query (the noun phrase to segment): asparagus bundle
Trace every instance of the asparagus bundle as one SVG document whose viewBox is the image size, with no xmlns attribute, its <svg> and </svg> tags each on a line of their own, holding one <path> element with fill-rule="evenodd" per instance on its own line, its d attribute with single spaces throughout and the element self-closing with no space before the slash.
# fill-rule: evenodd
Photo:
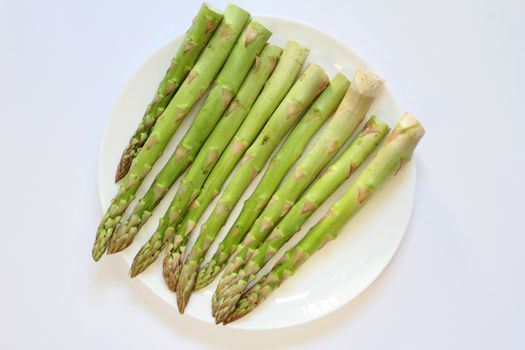
<svg viewBox="0 0 525 350">
<path fill-rule="evenodd" d="M 275 70 L 238 131 L 211 172 L 202 192 L 197 200 L 208 205 L 234 167 L 248 145 L 251 143 L 293 83 L 308 53 L 307 49 L 294 42 L 288 42 L 280 60 Z M 177 223 L 175 222 L 170 225 L 161 225 L 146 245 L 141 248 L 134 260 L 130 273 L 132 277 L 146 269 L 157 257 L 168 239 L 173 237 Z M 224 180 L 219 183 L 219 177 L 225 175 Z M 191 206 L 195 207 L 196 200 Z M 198 216 L 202 215 L 202 211 Z"/>
<path fill-rule="evenodd" d="M 143 118 L 122 155 L 118 166 L 115 178 L 115 182 L 121 180 L 127 173 L 135 156 L 140 150 L 150 133 L 157 120 L 169 103 L 188 73 L 191 69 L 204 47 L 208 42 L 222 18 L 222 15 L 214 10 L 207 4 L 203 4 L 200 9 L 187 33 L 184 41 L 178 51 L 159 86 L 153 101 L 149 104 Z"/>
<path fill-rule="evenodd" d="M 349 84 L 348 78 L 341 74 L 337 74 L 332 81 L 293 130 L 279 151 L 272 159 L 262 179 L 253 193 L 244 205 L 241 214 L 234 224 L 222 245 L 227 241 L 230 245 L 237 244 L 253 223 L 289 169 L 298 159 L 310 140 L 325 121 L 335 110 L 341 101 Z M 178 298 L 182 302 L 182 298 L 188 299 L 193 288 L 197 270 L 209 246 L 204 245 L 194 246 L 181 270 L 181 275 L 177 283 L 179 291 L 188 291 Z"/>
<path fill-rule="evenodd" d="M 353 81 L 337 111 L 319 139 L 294 171 L 294 175 L 289 177 L 273 197 L 261 215 L 257 215 L 255 223 L 251 222 L 249 227 L 250 231 L 246 239 L 250 239 L 250 247 L 255 246 L 264 239 L 271 230 L 292 206 L 302 193 L 317 176 L 323 168 L 337 152 L 346 140 L 364 118 L 372 102 L 382 89 L 383 81 L 371 73 L 358 69 L 354 77 Z M 199 284 L 209 283 L 222 269 L 235 248 L 230 243 L 230 232 L 224 240 L 225 244 L 221 245 L 214 256 L 222 255 L 222 261 L 217 263 L 212 259 L 209 266 L 204 267 Z M 236 245 L 244 238 L 246 231 L 232 242 Z"/>
<path fill-rule="evenodd" d="M 305 72 L 274 113 L 254 143 L 247 151 L 237 171 L 208 219 L 204 224 L 195 244 L 197 250 L 202 251 L 213 242 L 218 232 L 227 219 L 233 208 L 245 190 L 260 172 L 271 154 L 288 131 L 307 108 L 327 86 L 329 81 L 323 69 L 316 65 L 311 64 L 306 68 Z M 180 298 L 179 289 L 177 285 L 177 297 L 179 311 L 183 313 L 185 306 L 185 299 Z"/>
<path fill-rule="evenodd" d="M 306 69 L 303 74 L 288 93 L 254 142 L 246 152 L 236 172 L 210 216 L 204 225 L 197 241 L 204 239 L 214 241 L 207 233 L 209 229 L 216 233 L 215 228 L 222 226 L 241 195 L 262 169 L 272 152 L 297 119 L 301 116 L 303 112 L 324 89 L 328 83 L 328 78 L 321 67 L 311 64 Z M 191 232 L 192 226 L 175 235 L 173 247 L 169 254 L 176 254 L 180 257 L 179 252 L 185 250 L 187 237 L 186 232 Z M 172 260 L 171 271 L 178 267 L 179 261 Z"/>
<path fill-rule="evenodd" d="M 329 210 L 326 214 L 306 235 L 297 245 L 290 249 L 265 277 L 243 294 L 242 298 L 237 304 L 233 312 L 223 321 L 225 324 L 237 320 L 250 312 L 259 304 L 288 277 L 293 275 L 296 270 L 313 254 L 324 246 L 329 241 L 335 239 L 343 226 L 362 208 L 373 193 L 377 191 L 386 180 L 397 173 L 402 166 L 410 159 L 417 144 L 424 134 L 424 130 L 419 121 L 409 114 L 405 114 L 389 136 L 385 144 L 374 158 L 348 190 Z"/>
<path fill-rule="evenodd" d="M 223 20 L 211 39 L 199 60 L 190 72 L 166 109 L 159 118 L 152 130 L 150 135 L 133 161 L 130 170 L 122 182 L 118 192 L 104 216 L 98 228 L 92 251 L 93 260 L 98 261 L 106 249 L 109 241 L 126 208 L 133 199 L 144 178 L 148 174 L 156 160 L 160 157 L 171 137 L 178 128 L 187 114 L 200 97 L 208 88 L 211 82 L 223 64 L 249 18 L 249 14 L 244 10 L 234 5 L 229 5 L 225 10 Z"/>
<path fill-rule="evenodd" d="M 176 218 L 180 217 L 200 188 L 219 157 L 245 118 L 267 80 L 272 73 L 282 51 L 280 47 L 268 44 L 264 49 L 249 73 L 236 96 L 200 151 L 181 183 L 167 211 L 162 220 L 168 222 L 177 222 Z M 132 215 L 123 235 L 119 235 L 120 228 L 116 231 L 115 240 L 118 235 L 122 241 L 129 241 L 128 245 L 143 224 L 149 217 L 160 200 L 153 201 L 155 192 L 153 186 L 140 201 Z M 107 249 L 111 249 L 111 244 Z"/>
<path fill-rule="evenodd" d="M 221 295 L 218 299 L 216 316 L 219 321 L 223 320 L 233 309 L 248 284 L 254 279 L 265 263 L 275 255 L 279 250 L 296 232 L 300 230 L 301 226 L 334 191 L 359 168 L 364 161 L 382 140 L 389 130 L 389 126 L 375 117 L 371 117 L 359 134 L 341 156 L 324 171 L 322 175 L 300 199 L 280 222 L 264 242 L 254 250 L 246 247 L 237 254 L 230 268 L 222 278 Z"/>
<path fill-rule="evenodd" d="M 374 74 L 358 69 L 354 76 L 351 84 L 341 104 L 320 137 L 315 144 L 277 191 L 244 239 L 238 247 L 239 251 L 247 248 L 247 252 L 251 252 L 269 235 L 271 231 L 287 213 L 295 203 L 295 202 L 319 174 L 324 167 L 335 155 L 363 119 L 375 98 L 380 92 L 383 86 L 383 81 Z M 228 284 L 227 280 L 230 272 L 235 270 L 234 261 L 240 259 L 234 259 L 227 268 L 227 273 L 223 275 L 212 298 L 212 313 L 219 317 L 222 312 L 217 313 L 217 310 L 223 310 L 222 301 L 223 287 Z M 241 261 L 246 259 L 240 256 Z"/>
<path fill-rule="evenodd" d="M 189 129 L 166 164 L 157 176 L 147 192 L 139 201 L 129 221 L 120 223 L 108 246 L 108 253 L 115 253 L 129 246 L 139 229 L 149 218 L 152 212 L 177 179 L 191 163 L 202 145 L 215 126 L 237 92 L 250 67 L 272 33 L 263 26 L 252 20 L 237 41 L 224 66 L 217 77 L 213 87 Z M 170 214 L 169 221 L 176 220 Z"/>
</svg>

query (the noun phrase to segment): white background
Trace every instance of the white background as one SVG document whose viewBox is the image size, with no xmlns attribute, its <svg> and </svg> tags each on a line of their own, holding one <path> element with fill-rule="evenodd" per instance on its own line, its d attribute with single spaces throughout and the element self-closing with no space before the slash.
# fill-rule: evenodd
<svg viewBox="0 0 525 350">
<path fill-rule="evenodd" d="M 0 6 L 0 182 L 4 188 L 0 204 L 1 234 L 0 257 L 0 349 L 206 349 L 280 349 L 523 349 L 525 345 L 525 229 L 518 223 L 525 214 L 525 159 L 523 89 L 525 74 L 525 3 L 521 1 L 304 1 L 236 1 L 252 13 L 289 17 L 315 25 L 350 44 L 387 80 L 402 109 L 410 111 L 420 118 L 428 131 L 416 153 L 418 177 L 414 213 L 400 249 L 383 275 L 358 299 L 329 316 L 306 325 L 278 331 L 247 332 L 212 326 L 180 315 L 157 298 L 138 281 L 129 281 L 125 264 L 117 255 L 94 264 L 89 253 L 101 212 L 97 196 L 97 151 L 108 113 L 126 81 L 148 56 L 164 43 L 186 29 L 201 3 L 197 1 L 0 1 Z M 216 8 L 224 9 L 225 1 L 210 1 Z"/>
</svg>

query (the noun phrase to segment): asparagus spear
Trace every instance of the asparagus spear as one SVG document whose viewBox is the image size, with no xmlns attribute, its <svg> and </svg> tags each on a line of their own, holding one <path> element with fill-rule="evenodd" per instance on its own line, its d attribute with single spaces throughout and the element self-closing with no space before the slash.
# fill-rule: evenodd
<svg viewBox="0 0 525 350">
<path fill-rule="evenodd" d="M 245 190 L 260 172 L 271 154 L 288 131 L 307 108 L 327 86 L 329 81 L 323 69 L 315 65 L 309 65 L 297 84 L 291 89 L 287 96 L 274 113 L 254 143 L 247 151 L 237 171 L 208 219 L 204 224 L 195 244 L 196 252 L 201 252 L 212 243 L 218 232 L 227 219 L 233 208 Z M 177 286 L 177 297 L 179 311 L 183 312 L 186 305 L 187 298 L 180 298 L 181 289 Z"/>
<path fill-rule="evenodd" d="M 345 194 L 330 208 L 326 214 L 306 235 L 298 244 L 288 251 L 280 261 L 274 266 L 272 270 L 250 289 L 244 293 L 242 298 L 236 306 L 234 311 L 223 322 L 229 323 L 238 319 L 250 312 L 259 304 L 288 277 L 292 275 L 309 257 L 324 246 L 329 241 L 335 239 L 343 226 L 362 208 L 373 193 L 377 191 L 384 182 L 399 171 L 402 166 L 410 159 L 415 148 L 424 133 L 424 129 L 416 118 L 407 113 L 402 118 L 388 137 L 386 143 Z"/>
<path fill-rule="evenodd" d="M 119 162 L 115 178 L 115 182 L 121 180 L 127 173 L 135 156 L 140 150 L 150 133 L 157 120 L 169 103 L 197 59 L 204 47 L 208 42 L 222 18 L 222 14 L 218 13 L 207 4 L 203 4 L 200 9 L 187 33 L 184 41 L 176 54 L 172 59 L 171 64 L 159 86 L 153 101 L 149 104 L 144 116 L 134 134 L 131 138 L 128 145 L 124 151 Z"/>
<path fill-rule="evenodd" d="M 283 137 L 302 113 L 327 85 L 328 81 L 323 69 L 316 65 L 309 65 L 301 77 L 275 111 L 257 138 L 244 156 L 235 174 L 208 220 L 203 226 L 203 232 L 197 241 L 201 241 L 204 237 L 208 237 L 204 228 L 220 226 L 225 222 L 231 210 L 247 187 L 260 171 L 268 158 Z M 178 244 L 180 243 L 181 250 L 185 252 L 186 241 L 192 229 L 185 228 L 182 232 L 175 235 L 172 249 L 170 253 L 181 257 Z M 171 271 L 175 270 L 178 266 L 179 260 L 172 260 Z M 176 281 L 168 281 L 173 285 Z"/>
<path fill-rule="evenodd" d="M 262 179 L 253 193 L 245 203 L 240 215 L 219 247 L 226 251 L 225 242 L 230 247 L 238 243 L 253 223 L 289 169 L 298 159 L 310 140 L 325 121 L 335 110 L 341 101 L 349 85 L 348 79 L 343 74 L 337 74 L 332 81 L 293 130 L 279 151 L 272 159 Z M 193 289 L 197 270 L 209 246 L 202 244 L 194 247 L 188 256 L 187 262 L 183 265 L 181 275 L 178 280 L 179 292 L 188 291 L 177 300 L 184 298 L 188 299 Z"/>
<path fill-rule="evenodd" d="M 104 216 L 98 228 L 92 251 L 93 260 L 98 261 L 106 249 L 109 241 L 126 208 L 133 199 L 144 178 L 148 174 L 156 160 L 160 157 L 169 140 L 198 99 L 207 89 L 224 62 L 249 18 L 249 14 L 244 10 L 234 5 L 229 5 L 225 10 L 223 20 L 211 39 L 199 60 L 190 72 L 166 109 L 159 118 L 144 145 L 133 161 L 130 170 L 122 182 L 118 192 Z"/>
<path fill-rule="evenodd" d="M 289 42 L 286 46 L 281 58 L 274 72 L 268 81 L 265 87 L 234 138 L 226 149 L 214 168 L 219 170 L 219 176 L 213 170 L 208 178 L 216 178 L 226 172 L 226 178 L 246 149 L 241 146 L 251 143 L 293 83 L 309 51 L 294 42 Z M 131 270 L 131 276 L 135 276 L 146 268 L 155 260 L 169 238 L 172 238 L 176 227 L 176 222 L 170 226 L 164 225 L 158 228 L 158 235 L 164 238 L 161 242 L 156 242 L 156 248 L 146 247 L 142 248 L 135 258 Z M 202 201 L 211 194 L 215 193 L 215 187 L 211 186 L 206 189 L 206 184 L 211 183 L 208 179 L 203 190 Z M 216 179 L 212 182 L 216 183 L 220 179 Z M 163 269 L 163 273 L 166 274 L 166 269 Z M 210 202 L 213 198 L 213 194 L 209 200 Z M 195 200 L 192 205 L 194 206 Z"/>
<path fill-rule="evenodd" d="M 222 319 L 232 311 L 246 287 L 255 277 L 267 261 L 273 257 L 279 250 L 296 232 L 300 230 L 301 226 L 330 195 L 351 175 L 356 171 L 368 156 L 382 140 L 389 130 L 387 125 L 375 117 L 371 117 L 359 134 L 341 156 L 323 172 L 322 176 L 314 183 L 276 227 L 264 242 L 254 250 L 246 247 L 239 252 L 221 279 L 222 284 L 221 288 L 222 292 L 216 303 L 218 319 Z"/>
<path fill-rule="evenodd" d="M 258 54 L 272 33 L 260 24 L 252 20 L 248 25 L 234 47 L 224 66 L 215 80 L 214 86 L 189 129 L 164 167 L 157 176 L 145 195 L 138 203 L 129 221 L 121 223 L 112 238 L 108 247 L 108 253 L 115 253 L 129 246 L 139 229 L 149 218 L 153 210 L 177 179 L 191 163 L 202 145 L 217 123 L 238 90 L 243 80 Z M 168 220 L 178 220 L 170 213 Z"/>
<path fill-rule="evenodd" d="M 295 168 L 292 173 L 284 182 L 274 195 L 238 248 L 240 250 L 249 247 L 250 251 L 263 241 L 275 226 L 286 214 L 303 192 L 314 180 L 328 162 L 332 159 L 354 130 L 364 118 L 375 97 L 380 93 L 384 82 L 374 74 L 358 69 L 353 79 L 352 83 L 339 107 L 320 137 L 312 148 Z M 220 299 L 224 282 L 222 278 L 212 299 L 213 311 L 220 307 Z"/>
<path fill-rule="evenodd" d="M 221 226 L 235 204 L 246 188 L 257 175 L 274 149 L 289 129 L 307 107 L 326 86 L 328 80 L 322 68 L 316 65 L 309 65 L 303 74 L 288 93 L 285 98 L 274 112 L 262 131 L 243 157 L 235 174 L 208 220 L 202 227 L 210 227 Z M 185 219 L 174 237 L 169 255 L 177 258 L 171 260 L 170 271 L 175 271 L 178 266 L 179 260 L 185 250 L 187 238 L 193 229 L 195 224 Z"/>
<path fill-rule="evenodd" d="M 247 230 L 236 237 L 234 242 L 229 242 L 232 236 L 230 232 L 223 241 L 225 245 L 220 245 L 214 257 L 222 255 L 221 261 L 217 263 L 213 257 L 210 263 L 209 272 L 204 276 L 205 271 L 201 274 L 209 283 L 221 271 L 234 250 L 233 244 L 237 245 L 245 236 L 247 231 L 250 230 L 249 237 L 252 241 L 250 246 L 252 247 L 262 241 L 271 230 L 291 207 L 295 201 L 336 153 L 357 126 L 361 122 L 374 99 L 379 93 L 384 83 L 378 77 L 359 68 L 354 77 L 353 81 L 336 113 L 319 139 L 295 170 L 295 174 L 287 179 L 282 185 L 264 210 L 262 215 L 258 212 L 253 221 L 249 222 Z M 203 268 L 208 269 L 208 265 Z"/>
</svg>

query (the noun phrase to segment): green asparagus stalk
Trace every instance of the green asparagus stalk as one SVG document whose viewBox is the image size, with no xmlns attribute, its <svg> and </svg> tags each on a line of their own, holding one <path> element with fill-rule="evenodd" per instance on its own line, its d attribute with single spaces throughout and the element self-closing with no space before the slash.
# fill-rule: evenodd
<svg viewBox="0 0 525 350">
<path fill-rule="evenodd" d="M 177 228 L 177 242 L 172 234 L 169 241 L 168 250 L 172 254 L 167 254 L 163 264 L 163 274 L 165 281 L 178 281 L 176 275 L 179 269 L 171 268 L 178 266 L 178 259 L 182 256 L 179 247 L 183 237 L 188 237 L 199 219 L 213 199 L 220 191 L 222 186 L 245 151 L 251 144 L 293 84 L 310 50 L 293 41 L 289 41 L 286 45 L 275 70 L 235 136 L 217 162 L 207 179 L 197 199 L 192 202 L 182 222 Z M 174 284 L 168 284 L 169 288 L 174 291 Z M 156 253 L 160 253 L 160 248 Z"/>
<path fill-rule="evenodd" d="M 204 237 L 208 237 L 207 228 L 219 227 L 223 225 L 234 205 L 247 187 L 260 171 L 273 150 L 298 118 L 314 99 L 324 90 L 328 81 L 323 69 L 316 65 L 309 65 L 299 80 L 295 84 L 273 114 L 257 138 L 244 156 L 235 174 L 208 220 L 203 226 L 203 232 L 197 240 L 199 243 Z M 173 243 L 169 255 L 177 257 L 171 260 L 170 271 L 175 271 L 179 269 L 180 256 L 182 257 L 186 247 L 186 242 L 193 227 L 182 227 L 174 237 Z M 168 281 L 168 284 L 176 285 L 176 281 Z M 178 272 L 170 275 L 178 277 Z"/>
<path fill-rule="evenodd" d="M 234 47 L 224 66 L 215 80 L 214 86 L 208 95 L 202 107 L 189 129 L 164 167 L 157 176 L 147 192 L 139 201 L 129 221 L 120 223 L 108 246 L 108 253 L 115 253 L 124 249 L 130 245 L 139 229 L 147 220 L 156 206 L 162 199 L 177 179 L 191 163 L 202 145 L 217 123 L 236 93 L 257 56 L 272 33 L 260 24 L 252 20 L 248 25 Z M 168 220 L 177 220 L 171 211 Z"/>
<path fill-rule="evenodd" d="M 176 54 L 173 58 L 170 66 L 160 84 L 153 100 L 148 106 L 146 111 L 139 125 L 122 155 L 116 173 L 115 182 L 121 180 L 127 173 L 135 156 L 140 150 L 150 133 L 157 120 L 169 103 L 191 69 L 203 49 L 210 39 L 222 18 L 222 14 L 218 13 L 207 4 L 203 4 L 200 9 L 187 33 L 184 41 Z"/>
<path fill-rule="evenodd" d="M 181 217 L 191 202 L 198 194 L 204 182 L 216 163 L 218 159 L 236 132 L 252 106 L 263 87 L 265 82 L 272 73 L 282 52 L 282 48 L 272 45 L 268 45 L 261 54 L 260 59 L 249 74 L 238 93 L 235 101 L 231 104 L 226 116 L 221 120 L 208 139 L 184 178 L 167 212 L 169 213 L 173 212 L 177 217 Z M 171 290 L 175 291 L 175 286 L 167 285 Z"/>
<path fill-rule="evenodd" d="M 254 143 L 247 151 L 237 171 L 208 219 L 204 224 L 195 244 L 196 252 L 202 253 L 214 240 L 220 229 L 226 221 L 233 208 L 246 189 L 260 172 L 271 154 L 289 130 L 306 109 L 328 85 L 329 81 L 323 69 L 315 65 L 309 65 L 297 84 L 292 88 L 287 96 L 274 113 Z M 177 285 L 177 299 L 180 313 L 184 311 L 186 298 L 180 298 L 180 289 Z"/>
<path fill-rule="evenodd" d="M 253 219 L 249 221 L 246 230 L 237 236 L 231 230 L 208 264 L 203 267 L 199 284 L 204 285 L 211 282 L 222 269 L 238 244 L 250 229 L 249 237 L 254 237 L 251 246 L 257 245 L 266 236 L 299 196 L 314 179 L 335 154 L 357 126 L 361 122 L 374 99 L 381 89 L 384 82 L 372 74 L 359 69 L 355 75 L 353 81 L 335 115 L 319 139 L 295 171 L 295 175 L 286 180 L 270 202 L 267 207 L 263 206 L 259 212 L 250 208 L 255 215 Z M 222 256 L 219 262 L 216 257 Z M 260 186 L 268 186 L 265 182 Z M 271 189 L 271 197 L 275 189 Z M 267 204 L 269 198 L 265 198 Z M 263 214 L 259 216 L 263 208 Z"/>
<path fill-rule="evenodd" d="M 358 69 L 348 90 L 342 102 L 320 137 L 312 148 L 295 168 L 292 174 L 287 178 L 276 192 L 262 213 L 257 219 L 242 243 L 238 247 L 239 251 L 249 246 L 250 252 L 265 239 L 278 222 L 282 219 L 295 203 L 300 196 L 315 179 L 328 162 L 332 159 L 363 119 L 375 98 L 381 91 L 383 82 L 379 77 L 362 69 Z M 224 281 L 222 278 L 212 299 L 212 310 L 220 309 L 220 297 L 223 291 Z"/>
<path fill-rule="evenodd" d="M 329 85 L 318 98 L 305 115 L 294 128 L 278 152 L 272 159 L 263 177 L 254 192 L 246 202 L 240 215 L 226 237 L 221 243 L 222 251 L 226 250 L 225 243 L 230 247 L 238 243 L 248 230 L 264 207 L 271 196 L 292 165 L 298 160 L 310 140 L 327 119 L 335 110 L 341 101 L 349 85 L 348 79 L 343 74 L 337 74 Z M 197 270 L 209 246 L 203 245 L 194 247 L 188 256 L 187 261 L 183 266 L 181 274 L 178 281 L 179 291 L 189 291 L 177 299 L 189 298 L 194 285 Z"/>
<path fill-rule="evenodd" d="M 314 226 L 298 244 L 285 253 L 284 257 L 274 266 L 272 270 L 250 289 L 245 292 L 232 313 L 223 322 L 229 323 L 238 319 L 250 312 L 259 304 L 288 277 L 292 276 L 297 269 L 312 255 L 319 250 L 328 242 L 336 238 L 342 227 L 358 212 L 385 181 L 397 173 L 402 166 L 410 159 L 415 148 L 424 133 L 424 129 L 416 118 L 407 113 L 402 118 L 387 139 L 385 144 L 374 158 L 348 190 L 328 211 L 324 217 Z"/>
<path fill-rule="evenodd" d="M 254 250 L 246 247 L 237 254 L 221 280 L 223 283 L 221 295 L 216 303 L 218 319 L 222 319 L 232 311 L 248 284 L 254 279 L 265 263 L 275 255 L 279 250 L 294 234 L 300 230 L 301 226 L 334 191 L 359 168 L 369 155 L 385 137 L 389 130 L 389 126 L 373 116 L 366 124 L 359 134 L 341 156 L 323 172 L 321 176 L 308 190 L 280 222 L 264 242 Z"/>
<path fill-rule="evenodd" d="M 284 96 L 295 79 L 307 55 L 308 51 L 296 43 L 290 41 L 286 46 L 281 58 L 274 72 L 266 84 L 261 94 L 257 99 L 254 105 L 234 138 L 230 143 L 213 169 L 219 168 L 223 171 L 227 171 L 230 161 L 234 159 L 239 159 L 238 153 L 244 154 L 244 148 L 240 147 L 246 141 L 252 142 L 266 121 Z M 152 249 L 149 247 L 140 251 L 135 258 L 131 270 L 131 276 L 135 276 L 149 266 L 157 257 L 164 246 L 166 240 L 173 238 L 176 226 L 176 222 L 171 225 L 164 225 L 158 228 L 159 234 L 164 238 L 159 247 Z M 217 177 L 212 169 L 209 178 Z M 234 161 L 228 174 L 235 165 L 237 160 Z M 206 183 L 203 192 L 203 193 L 210 190 L 206 190 Z M 214 189 L 212 188 L 209 193 L 213 193 Z M 194 206 L 195 200 L 192 205 Z"/>
<path fill-rule="evenodd" d="M 216 124 L 242 83 L 256 56 L 265 44 L 271 33 L 259 23 L 251 21 L 239 39 L 225 65 L 218 77 L 215 86 L 210 93 L 203 107 L 185 136 L 178 146 L 170 160 L 158 177 L 159 181 L 154 182 L 151 189 L 154 199 L 158 203 L 176 180 L 193 160 L 200 147 L 212 131 Z M 173 205 L 180 203 L 175 199 L 170 206 L 170 208 L 160 221 L 159 226 L 166 228 L 179 222 L 181 211 Z M 146 254 L 151 250 L 165 244 L 165 230 L 157 229 L 139 252 Z M 118 248 L 124 248 L 131 243 L 130 236 L 124 232 L 123 239 L 115 242 Z M 188 189 L 184 185 L 179 188 L 179 195 Z M 140 224 L 136 215 L 133 223 Z M 131 233 L 138 231 L 132 227 Z"/>
<path fill-rule="evenodd" d="M 213 79 L 227 58 L 235 42 L 250 17 L 248 12 L 234 5 L 229 5 L 225 10 L 223 20 L 211 39 L 199 60 L 190 72 L 166 109 L 159 118 L 152 130 L 150 135 L 144 145 L 134 159 L 128 173 L 121 184 L 118 192 L 104 216 L 98 228 L 92 251 L 93 260 L 98 261 L 105 251 L 116 226 L 120 221 L 125 210 L 134 197 L 144 178 L 152 168 L 154 163 L 161 155 L 170 139 L 201 95 L 207 90 Z"/>
</svg>

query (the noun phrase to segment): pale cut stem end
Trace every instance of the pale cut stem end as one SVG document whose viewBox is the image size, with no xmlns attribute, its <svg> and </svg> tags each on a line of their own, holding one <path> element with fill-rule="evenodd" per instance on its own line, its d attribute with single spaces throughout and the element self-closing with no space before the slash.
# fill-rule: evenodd
<svg viewBox="0 0 525 350">
<path fill-rule="evenodd" d="M 377 97 L 381 92 L 384 85 L 384 80 L 378 75 L 370 71 L 368 71 L 360 67 L 357 70 L 353 77 L 350 87 L 359 94 L 362 95 L 373 98 Z"/>
<path fill-rule="evenodd" d="M 418 140 L 421 139 L 424 134 L 425 134 L 425 130 L 419 120 L 413 115 L 411 113 L 405 112 L 398 123 L 399 127 L 403 129 L 411 129 L 415 130 L 415 135 L 414 135 Z"/>
<path fill-rule="evenodd" d="M 205 2 L 200 6 L 203 8 L 205 8 L 212 12 L 214 12 L 215 15 L 222 15 L 221 11 L 220 11 L 208 3 L 206 2 Z"/>
</svg>

